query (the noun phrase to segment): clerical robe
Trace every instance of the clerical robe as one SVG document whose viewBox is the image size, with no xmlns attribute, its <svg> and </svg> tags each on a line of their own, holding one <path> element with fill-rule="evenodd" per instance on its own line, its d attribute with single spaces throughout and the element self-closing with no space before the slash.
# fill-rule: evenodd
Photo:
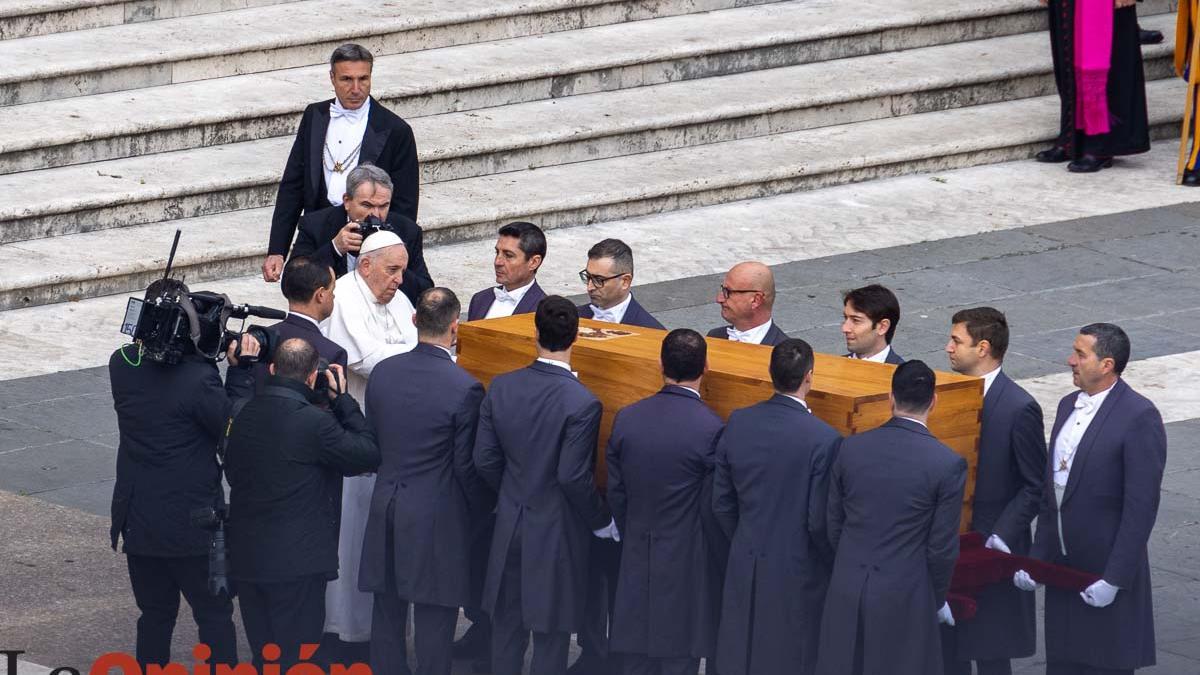
<svg viewBox="0 0 1200 675">
<path fill-rule="evenodd" d="M 398 291 L 387 305 L 378 302 L 356 270 L 339 278 L 335 288 L 334 312 L 325 322 L 324 331 L 327 337 L 346 349 L 348 389 L 352 396 L 364 406 L 364 413 L 370 417 L 373 411 L 365 407 L 365 392 L 369 377 L 375 366 L 388 357 L 410 351 L 417 343 L 417 333 L 412 321 L 414 309 L 408 298 Z M 373 595 L 358 590 L 358 575 L 364 535 L 375 479 L 372 474 L 346 478 L 343 483 L 341 528 L 339 534 L 339 576 L 327 585 L 325 632 L 337 634 L 343 641 L 362 642 L 370 639 Z"/>
<path fill-rule="evenodd" d="M 1114 0 L 1049 0 L 1049 25 L 1056 83 L 1061 102 L 1060 131 L 1056 144 L 1065 149 L 1072 160 L 1087 153 L 1101 158 L 1147 152 L 1150 146 L 1143 66 L 1135 6 L 1114 9 Z"/>
</svg>

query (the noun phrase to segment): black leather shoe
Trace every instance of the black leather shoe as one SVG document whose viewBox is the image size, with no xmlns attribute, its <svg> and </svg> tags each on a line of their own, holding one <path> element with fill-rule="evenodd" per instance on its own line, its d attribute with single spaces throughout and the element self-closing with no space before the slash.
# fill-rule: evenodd
<svg viewBox="0 0 1200 675">
<path fill-rule="evenodd" d="M 1102 169 L 1111 167 L 1113 163 L 1112 157 L 1099 157 L 1091 155 L 1085 155 L 1079 159 L 1071 162 L 1068 166 L 1069 171 L 1075 173 L 1091 173 L 1098 172 Z"/>
<path fill-rule="evenodd" d="M 1139 42 L 1143 45 L 1150 45 L 1162 43 L 1164 39 L 1164 36 L 1162 32 L 1157 30 L 1144 30 L 1139 28 Z"/>
<path fill-rule="evenodd" d="M 1182 180 L 1182 185 L 1192 187 L 1200 186 L 1200 171 L 1193 169 L 1185 169 Z"/>
<path fill-rule="evenodd" d="M 488 655 L 490 638 L 487 631 L 473 623 L 467 630 L 462 637 L 453 643 L 452 650 L 454 658 L 464 659 Z"/>
<path fill-rule="evenodd" d="M 1059 163 L 1067 161 L 1070 159 L 1066 150 L 1060 146 L 1054 146 L 1054 147 L 1038 152 L 1035 156 L 1036 161 L 1044 163 Z"/>
</svg>

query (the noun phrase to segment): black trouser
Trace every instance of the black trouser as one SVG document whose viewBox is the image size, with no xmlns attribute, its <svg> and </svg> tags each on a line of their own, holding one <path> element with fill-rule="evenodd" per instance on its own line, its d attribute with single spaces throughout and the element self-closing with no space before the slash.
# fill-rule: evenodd
<svg viewBox="0 0 1200 675">
<path fill-rule="evenodd" d="M 302 661 L 313 661 L 300 658 L 300 645 L 305 644 L 319 645 L 322 639 L 325 614 L 326 575 L 320 574 L 282 582 L 255 583 L 242 581 L 238 583 L 239 604 L 254 664 L 261 669 L 263 662 L 262 650 L 265 644 L 275 644 L 281 649 L 280 666 L 286 668 Z"/>
<path fill-rule="evenodd" d="M 494 675 L 521 675 L 525 652 L 528 645 L 530 632 L 525 628 L 522 607 L 520 531 L 514 533 L 507 552 L 492 623 L 492 654 Z M 570 632 L 533 632 L 533 652 L 530 675 L 563 675 L 567 668 Z"/>
<path fill-rule="evenodd" d="M 608 639 L 612 608 L 615 603 L 615 597 L 620 565 L 621 545 L 611 540 L 592 537 L 589 544 L 590 550 L 588 585 L 588 594 L 585 607 L 584 625 L 578 634 L 578 643 L 587 656 L 606 658 L 609 656 Z"/>
<path fill-rule="evenodd" d="M 491 621 L 489 615 L 479 606 L 485 579 L 496 515 L 488 513 L 474 520 L 471 527 L 470 570 L 473 605 L 462 607 L 466 618 L 472 622 L 471 629 L 483 631 L 485 636 L 490 635 Z"/>
<path fill-rule="evenodd" d="M 1132 675 L 1134 669 L 1108 669 L 1096 668 L 1080 664 L 1059 662 L 1048 662 L 1046 666 L 1046 675 Z"/>
<path fill-rule="evenodd" d="M 699 667 L 700 659 L 688 658 L 662 658 L 652 657 L 642 654 L 630 654 L 621 654 L 624 675 L 697 675 Z"/>
<path fill-rule="evenodd" d="M 382 594 L 376 593 L 374 597 L 371 640 L 371 664 L 373 673 L 405 674 L 410 672 L 407 662 L 407 620 L 410 603 L 398 597 L 394 593 Z M 417 660 L 417 673 L 421 675 L 450 675 L 452 664 L 452 648 L 459 608 L 413 603 L 414 644 Z"/>
<path fill-rule="evenodd" d="M 992 660 L 974 660 L 976 675 L 1011 675 L 1012 671 L 1010 659 L 996 659 Z M 944 664 L 944 675 L 972 675 L 971 661 L 946 660 Z"/>
<path fill-rule="evenodd" d="M 394 502 L 388 506 L 385 527 L 385 564 L 386 592 L 373 594 L 372 624 L 371 629 L 370 663 L 372 672 L 379 675 L 407 675 L 411 673 L 407 660 L 407 626 L 409 603 L 398 596 L 395 581 Z"/>
<path fill-rule="evenodd" d="M 138 663 L 163 665 L 171 662 L 171 642 L 180 602 L 180 593 L 187 600 L 198 628 L 199 640 L 211 648 L 212 654 L 209 663 L 237 664 L 236 634 L 232 619 L 233 603 L 228 597 L 211 595 L 207 590 L 208 556 L 158 557 L 127 554 L 127 564 L 131 584 L 140 615 L 137 622 L 136 655 Z"/>
</svg>

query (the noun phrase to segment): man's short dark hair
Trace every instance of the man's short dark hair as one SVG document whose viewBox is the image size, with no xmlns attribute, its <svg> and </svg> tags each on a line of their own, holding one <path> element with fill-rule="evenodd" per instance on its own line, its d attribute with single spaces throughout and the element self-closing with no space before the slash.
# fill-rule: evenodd
<svg viewBox="0 0 1200 675">
<path fill-rule="evenodd" d="M 843 295 L 843 304 L 851 303 L 856 310 L 866 315 L 871 321 L 874 326 L 884 319 L 888 319 L 890 323 L 885 338 L 886 343 L 890 345 L 900 319 L 900 307 L 898 299 L 890 289 L 878 284 L 873 284 L 848 291 Z"/>
<path fill-rule="evenodd" d="M 1129 360 L 1131 353 L 1131 345 L 1128 335 L 1119 326 L 1109 323 L 1093 323 L 1080 328 L 1080 334 L 1094 337 L 1095 342 L 1093 349 L 1098 359 L 1110 358 L 1114 359 L 1114 371 L 1119 375 L 1123 372 Z"/>
<path fill-rule="evenodd" d="M 304 383 L 317 368 L 319 356 L 317 350 L 307 341 L 301 338 L 290 338 L 282 342 L 276 349 L 272 358 L 276 376 Z"/>
<path fill-rule="evenodd" d="M 699 333 L 691 329 L 681 328 L 670 331 L 662 342 L 660 356 L 664 377 L 676 381 L 693 381 L 703 374 L 707 356 L 707 343 Z"/>
<path fill-rule="evenodd" d="M 547 251 L 547 242 L 544 232 L 537 226 L 529 222 L 517 221 L 505 225 L 499 229 L 498 236 L 518 238 L 518 246 L 527 259 L 534 255 L 538 255 L 545 259 Z"/>
<path fill-rule="evenodd" d="M 896 409 L 902 411 L 914 413 L 923 413 L 929 409 L 934 397 L 936 381 L 935 374 L 922 360 L 909 360 L 897 367 L 892 379 L 892 393 Z"/>
<path fill-rule="evenodd" d="M 805 376 L 814 368 L 814 354 L 812 348 L 806 341 L 796 338 L 789 338 L 778 344 L 772 350 L 770 361 L 769 370 L 773 385 L 776 391 L 784 393 L 790 393 L 799 389 L 803 383 Z"/>
<path fill-rule="evenodd" d="M 1007 350 L 1009 339 L 1009 329 L 1005 315 L 997 309 L 985 306 L 961 310 L 955 313 L 952 318 L 952 324 L 964 323 L 968 334 L 976 346 L 982 339 L 989 342 L 991 355 L 998 360 L 1002 360 Z"/>
<path fill-rule="evenodd" d="M 442 287 L 434 287 L 425 290 L 420 294 L 416 305 L 414 323 L 420 337 L 430 338 L 444 335 L 448 332 L 453 321 L 458 318 L 461 312 L 461 305 L 456 295 L 450 289 Z"/>
<path fill-rule="evenodd" d="M 578 311 L 575 305 L 561 296 L 552 295 L 546 297 L 539 302 L 535 315 L 535 323 L 538 343 L 542 348 L 552 352 L 564 351 L 575 342 L 578 330 Z"/>
<path fill-rule="evenodd" d="M 589 260 L 603 259 L 607 258 L 613 260 L 613 270 L 619 274 L 633 274 L 634 270 L 633 251 L 622 239 L 608 238 L 597 243 L 590 248 L 587 254 Z"/>
<path fill-rule="evenodd" d="M 306 256 L 294 256 L 286 263 L 281 280 L 281 290 L 284 296 L 289 302 L 301 304 L 310 302 L 318 289 L 330 287 L 333 277 L 333 271 L 329 266 Z"/>
<path fill-rule="evenodd" d="M 331 71 L 336 63 L 342 62 L 359 61 L 366 62 L 373 65 L 373 56 L 371 52 L 364 47 L 355 43 L 348 43 L 340 46 L 333 51 L 330 58 Z"/>
</svg>

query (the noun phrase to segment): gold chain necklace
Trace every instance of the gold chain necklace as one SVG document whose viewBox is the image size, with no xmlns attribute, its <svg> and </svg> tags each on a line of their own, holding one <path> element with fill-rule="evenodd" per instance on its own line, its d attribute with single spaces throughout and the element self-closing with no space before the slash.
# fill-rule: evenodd
<svg viewBox="0 0 1200 675">
<path fill-rule="evenodd" d="M 358 154 L 361 148 L 362 142 L 361 139 L 359 143 L 343 160 L 336 160 L 329 146 L 328 141 L 326 141 L 325 146 L 326 155 L 329 161 L 333 165 L 324 164 L 324 156 L 323 161 L 325 168 L 339 174 L 343 172 L 347 166 Z"/>
</svg>

